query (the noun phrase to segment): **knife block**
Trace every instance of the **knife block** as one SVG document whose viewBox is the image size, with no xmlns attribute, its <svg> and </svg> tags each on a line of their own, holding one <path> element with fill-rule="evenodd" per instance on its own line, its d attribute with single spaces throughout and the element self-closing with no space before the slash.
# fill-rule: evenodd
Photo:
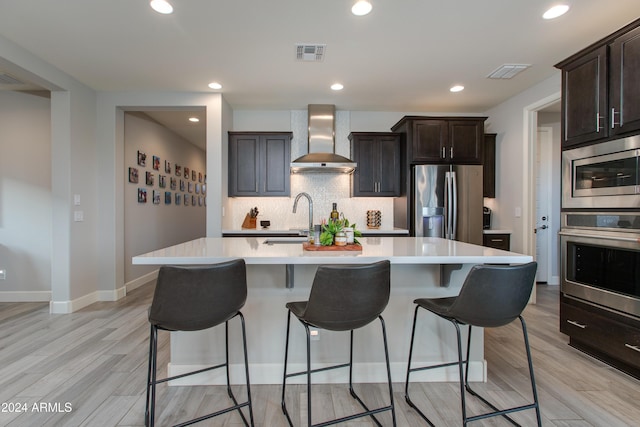
<svg viewBox="0 0 640 427">
<path fill-rule="evenodd" d="M 256 229 L 257 227 L 256 223 L 256 219 L 254 216 L 253 218 L 248 214 L 247 213 L 242 224 L 241 228 L 246 229 Z"/>
</svg>

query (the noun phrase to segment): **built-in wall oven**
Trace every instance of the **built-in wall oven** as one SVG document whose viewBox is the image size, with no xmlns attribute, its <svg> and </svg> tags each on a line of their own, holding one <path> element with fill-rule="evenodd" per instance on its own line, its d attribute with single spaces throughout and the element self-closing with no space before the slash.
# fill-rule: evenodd
<svg viewBox="0 0 640 427">
<path fill-rule="evenodd" d="M 562 226 L 560 234 L 562 263 L 561 270 L 561 289 L 563 294 L 617 311 L 624 314 L 640 318 L 640 212 L 562 212 Z"/>
<path fill-rule="evenodd" d="M 562 151 L 562 209 L 617 209 L 640 208 L 640 135 L 625 138 L 574 149 Z"/>
</svg>

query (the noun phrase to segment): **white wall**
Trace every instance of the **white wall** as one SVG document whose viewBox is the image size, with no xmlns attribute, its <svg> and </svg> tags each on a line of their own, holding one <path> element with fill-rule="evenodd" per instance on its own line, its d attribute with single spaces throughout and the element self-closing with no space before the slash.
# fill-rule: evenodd
<svg viewBox="0 0 640 427">
<path fill-rule="evenodd" d="M 51 108 L 49 98 L 41 97 L 18 92 L 0 91 L 0 269 L 6 270 L 6 280 L 0 282 L 0 301 L 49 301 L 51 297 L 52 200 L 51 195 Z"/>
<path fill-rule="evenodd" d="M 511 251 L 528 253 L 528 239 L 534 230 L 529 230 L 528 218 L 535 213 L 530 205 L 528 181 L 530 177 L 529 158 L 528 116 L 527 112 L 529 108 L 542 100 L 559 95 L 561 86 L 559 71 L 553 76 L 485 112 L 488 118 L 485 124 L 485 133 L 497 133 L 496 144 L 496 199 L 484 199 L 487 204 L 492 210 L 492 228 L 499 229 L 509 229 L 513 231 L 511 238 Z M 518 208 L 522 212 L 517 216 Z"/>
<path fill-rule="evenodd" d="M 125 113 L 124 119 L 125 139 L 124 155 L 125 159 L 125 169 L 123 173 L 127 175 L 124 186 L 124 232 L 125 284 L 158 269 L 154 266 L 135 266 L 130 262 L 133 256 L 204 236 L 206 232 L 206 206 L 200 203 L 199 198 L 204 197 L 201 191 L 196 192 L 196 183 L 201 190 L 202 183 L 184 175 L 185 166 L 202 175 L 206 174 L 206 159 L 205 152 L 142 114 L 138 113 Z M 135 168 L 138 172 L 138 183 L 130 183 L 128 177 L 129 168 Z M 145 189 L 147 193 L 147 203 L 138 203 L 138 189 Z M 146 166 L 140 166 L 137 162 L 138 150 L 146 154 Z M 154 175 L 154 185 L 146 185 L 145 178 L 146 171 Z M 153 155 L 160 158 L 159 170 L 153 170 Z M 160 193 L 160 204 L 153 204 L 153 191 Z M 165 172 L 165 160 L 170 162 L 171 172 Z M 165 188 L 160 187 L 160 175 L 165 176 Z M 176 165 L 181 165 L 181 176 L 176 176 Z M 170 193 L 170 204 L 165 203 L 165 192 Z M 180 195 L 180 205 L 175 204 L 175 194 Z M 176 189 L 171 188 L 171 178 L 175 179 Z M 189 205 L 183 204 L 186 196 L 189 200 Z M 180 189 L 180 182 L 184 183 L 184 190 Z M 194 196 L 198 202 L 194 205 L 192 201 Z M 189 192 L 189 183 L 193 191 Z"/>
</svg>

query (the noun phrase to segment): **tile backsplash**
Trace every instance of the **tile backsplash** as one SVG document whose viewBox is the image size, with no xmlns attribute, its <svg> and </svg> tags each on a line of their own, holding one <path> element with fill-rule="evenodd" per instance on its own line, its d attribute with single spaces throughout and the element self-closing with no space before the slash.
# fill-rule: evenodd
<svg viewBox="0 0 640 427">
<path fill-rule="evenodd" d="M 253 207 L 258 207 L 259 212 L 258 221 L 268 219 L 271 223 L 270 230 L 285 230 L 291 228 L 306 228 L 309 222 L 307 198 L 300 198 L 296 214 L 292 212 L 295 196 L 302 191 L 308 193 L 313 201 L 314 223 L 320 223 L 322 219 L 328 218 L 333 202 L 337 203 L 338 210 L 361 230 L 366 229 L 366 210 L 380 210 L 382 217 L 381 229 L 393 229 L 393 198 L 350 198 L 351 175 L 318 173 L 319 174 L 292 174 L 290 183 L 291 197 L 263 197 L 249 198 L 245 197 L 231 198 L 227 200 L 225 214 L 223 218 L 223 230 L 239 230 L 246 214 Z M 307 153 L 307 110 L 293 110 L 291 114 L 291 129 L 293 136 L 291 151 L 292 160 Z M 337 111 L 335 126 L 336 141 L 335 152 L 350 158 L 350 147 L 348 138 L 350 126 L 349 111 Z"/>
</svg>

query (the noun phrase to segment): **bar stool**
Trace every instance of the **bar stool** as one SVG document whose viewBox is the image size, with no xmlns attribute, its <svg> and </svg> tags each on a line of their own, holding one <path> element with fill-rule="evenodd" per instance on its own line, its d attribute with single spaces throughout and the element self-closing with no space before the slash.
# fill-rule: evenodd
<svg viewBox="0 0 640 427">
<path fill-rule="evenodd" d="M 458 365 L 463 425 L 466 426 L 469 422 L 496 416 L 503 416 L 515 425 L 519 425 L 506 414 L 535 408 L 538 426 L 541 426 L 541 418 L 528 337 L 525 322 L 521 314 L 528 302 L 534 283 L 537 266 L 536 261 L 521 265 L 475 265 L 470 271 L 457 297 L 429 299 L 425 298 L 413 301 L 416 305 L 412 331 L 405 389 L 405 400 L 430 426 L 434 425 L 409 397 L 410 374 L 413 372 L 450 366 Z M 534 403 L 501 410 L 474 391 L 468 384 L 469 356 L 471 344 L 471 330 L 473 326 L 488 328 L 504 326 L 516 319 L 520 319 L 524 340 Z M 411 361 L 413 351 L 418 308 L 423 308 L 451 322 L 456 327 L 458 352 L 458 361 L 430 366 L 411 368 Z M 465 390 L 489 406 L 494 411 L 483 414 L 469 417 L 466 412 Z M 463 361 L 460 325 L 469 325 L 466 358 Z M 463 364 L 466 364 L 466 369 L 463 377 Z"/>
<path fill-rule="evenodd" d="M 150 341 L 145 420 L 145 426 L 154 426 L 156 385 L 168 381 L 221 368 L 226 368 L 227 392 L 234 406 L 178 424 L 184 426 L 199 422 L 237 409 L 246 427 L 249 425 L 241 408 L 248 407 L 250 425 L 254 426 L 249 378 L 245 325 L 244 318 L 240 310 L 245 305 L 247 292 L 245 260 L 239 259 L 204 267 L 174 267 L 164 266 L 160 268 L 153 300 L 149 310 L 150 334 Z M 157 379 L 157 358 L 158 330 L 173 331 L 198 331 L 212 328 L 223 323 L 225 324 L 225 363 L 191 372 L 162 379 Z M 238 403 L 230 387 L 229 368 L 229 355 L 228 322 L 236 316 L 240 318 L 241 323 L 247 393 L 247 402 Z"/>
<path fill-rule="evenodd" d="M 396 422 L 385 324 L 381 314 L 387 305 L 390 292 L 390 261 L 381 261 L 372 264 L 352 265 L 319 266 L 316 272 L 308 301 L 286 303 L 288 311 L 281 407 L 291 427 L 293 424 L 286 407 L 285 396 L 287 378 L 306 374 L 307 380 L 307 412 L 308 426 L 312 427 L 312 411 L 311 374 L 318 372 L 347 367 L 349 368 L 349 392 L 365 411 L 337 419 L 320 423 L 314 426 L 327 426 L 370 415 L 379 427 L 380 423 L 374 415 L 384 411 L 391 411 L 394 427 Z M 354 330 L 363 327 L 376 319 L 380 320 L 384 345 L 390 402 L 388 406 L 373 409 L 369 409 L 353 389 L 353 338 Z M 350 331 L 350 353 L 349 362 L 319 369 L 311 369 L 310 343 L 310 327 L 334 331 Z M 287 374 L 290 322 L 292 314 L 298 318 L 306 332 L 306 371 Z"/>
</svg>

